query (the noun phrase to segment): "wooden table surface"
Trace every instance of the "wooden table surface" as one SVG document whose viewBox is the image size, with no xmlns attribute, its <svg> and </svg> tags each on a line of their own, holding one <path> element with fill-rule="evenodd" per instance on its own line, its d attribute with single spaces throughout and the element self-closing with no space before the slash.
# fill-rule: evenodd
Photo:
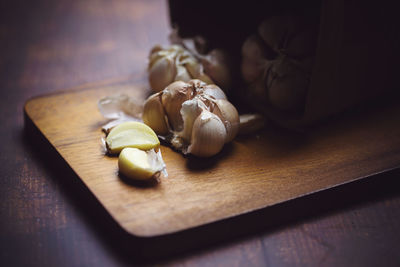
<svg viewBox="0 0 400 267">
<path fill-rule="evenodd" d="M 197 233 L 197 238 L 205 231 L 209 236 L 201 238 L 210 240 L 209 244 L 199 246 L 186 251 L 145 260 L 137 258 L 132 251 L 140 244 L 120 229 L 77 178 L 73 172 L 42 138 L 24 123 L 23 107 L 26 100 L 34 96 L 102 80 L 139 75 L 144 72 L 149 47 L 156 43 L 168 44 L 167 35 L 170 28 L 166 1 L 105 1 L 98 0 L 76 1 L 1 1 L 0 6 L 0 88 L 2 103 L 0 107 L 2 147 L 0 151 L 0 266 L 121 266 L 139 264 L 150 264 L 196 266 L 399 266 L 400 222 L 400 171 L 396 170 L 381 174 L 276 208 L 268 213 L 219 225 L 210 226 L 210 231 L 202 230 Z M 222 230 L 225 234 L 222 241 L 218 234 Z M 178 238 L 169 242 L 183 242 Z M 237 227 L 247 231 L 236 231 Z"/>
</svg>

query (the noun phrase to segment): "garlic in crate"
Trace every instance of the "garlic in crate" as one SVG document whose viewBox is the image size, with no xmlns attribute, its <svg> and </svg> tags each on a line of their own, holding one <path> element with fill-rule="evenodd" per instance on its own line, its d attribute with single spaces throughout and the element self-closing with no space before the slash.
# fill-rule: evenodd
<svg viewBox="0 0 400 267">
<path fill-rule="evenodd" d="M 167 86 L 164 90 L 149 97 L 145 102 L 142 119 L 149 126 L 159 135 L 166 136 L 171 145 L 185 154 L 187 153 L 202 157 L 207 157 L 212 156 L 220 152 L 225 144 L 231 141 L 236 135 L 239 129 L 239 117 L 236 108 L 228 101 L 224 92 L 217 86 L 213 84 L 207 84 L 197 79 L 194 79 L 187 82 L 179 81 L 174 82 Z"/>
<path fill-rule="evenodd" d="M 198 79 L 209 84 L 213 84 L 214 83 L 224 88 L 229 88 L 230 84 L 230 72 L 227 66 L 227 56 L 222 50 L 218 49 L 211 50 L 208 54 L 203 55 L 194 50 L 190 50 L 181 45 L 176 44 L 164 49 L 157 45 L 150 52 L 148 69 L 149 75 L 149 82 L 151 87 L 154 92 L 159 92 L 174 81 L 182 81 L 187 82 L 192 79 Z"/>
<path fill-rule="evenodd" d="M 269 105 L 279 111 L 297 114 L 304 108 L 306 95 L 310 80 L 317 39 L 317 24 L 312 22 L 308 18 L 292 16 L 276 16 L 268 18 L 261 23 L 258 29 L 258 33 L 247 38 L 242 47 L 242 64 L 241 69 L 243 77 L 248 85 L 247 95 L 258 108 L 265 112 L 265 106 Z"/>
</svg>

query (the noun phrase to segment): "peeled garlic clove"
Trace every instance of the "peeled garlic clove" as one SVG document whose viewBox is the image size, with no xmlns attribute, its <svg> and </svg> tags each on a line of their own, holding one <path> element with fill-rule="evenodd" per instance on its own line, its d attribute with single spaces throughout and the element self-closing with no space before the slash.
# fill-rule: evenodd
<svg viewBox="0 0 400 267">
<path fill-rule="evenodd" d="M 160 143 L 158 138 L 154 131 L 150 127 L 143 123 L 131 121 L 122 123 L 113 128 L 109 133 L 106 138 L 106 143 L 107 149 L 109 153 L 114 154 L 118 153 L 124 148 L 129 147 L 140 148 L 138 149 L 148 150 L 159 147 Z"/>
<path fill-rule="evenodd" d="M 183 123 L 182 118 L 180 114 L 180 110 L 182 106 L 182 103 L 191 98 L 193 92 L 190 85 L 182 81 L 177 81 L 172 83 L 164 89 L 162 95 L 161 100 L 166 114 L 168 118 L 168 121 L 173 130 L 177 131 L 181 131 L 183 128 Z"/>
<path fill-rule="evenodd" d="M 120 154 L 118 160 L 118 164 L 119 172 L 129 178 L 137 180 L 147 180 L 152 178 L 156 176 L 166 167 L 162 160 L 158 156 L 154 149 L 148 151 L 144 151 L 136 148 L 132 148 L 128 147 L 123 149 Z"/>
<path fill-rule="evenodd" d="M 176 71 L 174 62 L 172 58 L 168 57 L 162 57 L 156 61 L 151 67 L 149 71 L 149 82 L 151 87 L 154 91 L 158 92 L 162 90 L 172 82 L 173 82 L 176 75 Z"/>
<path fill-rule="evenodd" d="M 210 112 L 205 110 L 198 116 L 194 123 L 192 133 L 191 143 L 188 148 L 187 152 L 196 156 L 203 157 L 207 157 L 215 155 L 221 151 L 225 143 L 226 137 L 226 131 L 225 126 L 221 120 L 218 116 Z"/>
<path fill-rule="evenodd" d="M 146 101 L 144 105 L 144 108 L 142 118 L 144 123 L 154 130 L 157 134 L 162 135 L 167 135 L 169 132 L 169 128 L 166 121 L 166 115 L 164 111 L 164 109 L 161 102 L 161 97 L 160 93 L 156 93 L 149 97 Z"/>
<path fill-rule="evenodd" d="M 239 128 L 239 115 L 235 107 L 228 101 L 224 99 L 219 99 L 215 101 L 216 105 L 216 107 L 213 112 L 215 114 L 221 119 L 225 126 L 226 130 L 226 136 L 225 143 L 227 143 L 233 140 L 236 136 L 238 132 Z"/>
</svg>

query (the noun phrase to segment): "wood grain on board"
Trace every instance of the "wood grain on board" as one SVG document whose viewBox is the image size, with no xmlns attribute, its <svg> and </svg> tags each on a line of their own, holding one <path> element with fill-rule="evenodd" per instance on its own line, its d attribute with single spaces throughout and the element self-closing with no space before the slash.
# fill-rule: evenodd
<svg viewBox="0 0 400 267">
<path fill-rule="evenodd" d="M 24 111 L 116 221 L 127 231 L 135 236 L 150 237 L 176 232 L 267 207 L 397 167 L 400 162 L 400 126 L 397 122 L 400 114 L 400 106 L 391 106 L 364 113 L 356 113 L 343 119 L 334 120 L 305 133 L 292 132 L 271 125 L 264 130 L 254 135 L 240 136 L 232 143 L 226 146 L 220 154 L 208 159 L 185 157 L 166 146 L 161 148 L 169 176 L 160 178 L 160 183 L 150 186 L 145 186 L 127 182 L 118 176 L 117 158 L 105 155 L 101 140 L 103 136 L 101 126 L 107 122 L 97 110 L 97 101 L 102 97 L 114 94 L 127 94 L 143 101 L 149 93 L 142 83 L 128 79 L 116 81 L 94 84 L 63 92 L 33 98 L 26 103 Z"/>
</svg>

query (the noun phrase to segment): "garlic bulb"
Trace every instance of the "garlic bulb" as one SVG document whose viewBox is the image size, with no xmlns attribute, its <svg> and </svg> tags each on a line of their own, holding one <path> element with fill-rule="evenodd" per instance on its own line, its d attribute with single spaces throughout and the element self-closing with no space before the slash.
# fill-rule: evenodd
<svg viewBox="0 0 400 267">
<path fill-rule="evenodd" d="M 260 110 L 265 112 L 265 106 L 270 106 L 282 112 L 288 112 L 292 114 L 299 114 L 304 107 L 306 95 L 310 80 L 316 46 L 317 30 L 314 24 L 309 21 L 308 18 L 291 16 L 273 16 L 263 21 L 258 28 L 258 34 L 248 37 L 242 47 L 242 64 L 241 69 L 243 77 L 248 85 L 248 90 L 246 94 L 251 99 L 256 99 L 254 103 Z"/>
<path fill-rule="evenodd" d="M 160 46 L 155 46 L 151 51 L 149 58 L 148 73 L 149 71 L 149 82 L 153 91 L 158 92 L 162 90 L 171 83 L 175 81 L 181 80 L 186 82 L 194 78 L 202 79 L 206 82 L 212 82 L 211 78 L 205 74 L 201 64 L 191 53 L 179 45 L 173 45 L 163 50 Z"/>
<path fill-rule="evenodd" d="M 220 152 L 225 143 L 232 141 L 238 132 L 239 126 L 239 118 L 237 110 L 227 99 L 223 91 L 217 86 L 213 84 L 209 85 L 199 80 L 195 79 L 187 82 L 177 81 L 167 86 L 164 90 L 149 97 L 146 101 L 143 112 L 143 121 L 155 131 L 159 135 L 165 136 L 174 148 L 179 150 L 186 154 L 187 153 L 202 157 L 207 157 L 212 156 Z"/>
<path fill-rule="evenodd" d="M 182 42 L 182 45 L 178 44 L 173 45 L 165 49 L 158 45 L 153 48 L 150 53 L 148 69 L 149 75 L 149 82 L 153 91 L 158 92 L 162 90 L 174 81 L 182 81 L 187 82 L 192 79 L 198 79 L 209 84 L 216 84 L 225 89 L 229 88 L 231 83 L 231 75 L 228 66 L 228 57 L 221 49 L 215 49 L 204 55 L 197 52 L 194 47 L 191 49 L 184 47 Z"/>
</svg>

